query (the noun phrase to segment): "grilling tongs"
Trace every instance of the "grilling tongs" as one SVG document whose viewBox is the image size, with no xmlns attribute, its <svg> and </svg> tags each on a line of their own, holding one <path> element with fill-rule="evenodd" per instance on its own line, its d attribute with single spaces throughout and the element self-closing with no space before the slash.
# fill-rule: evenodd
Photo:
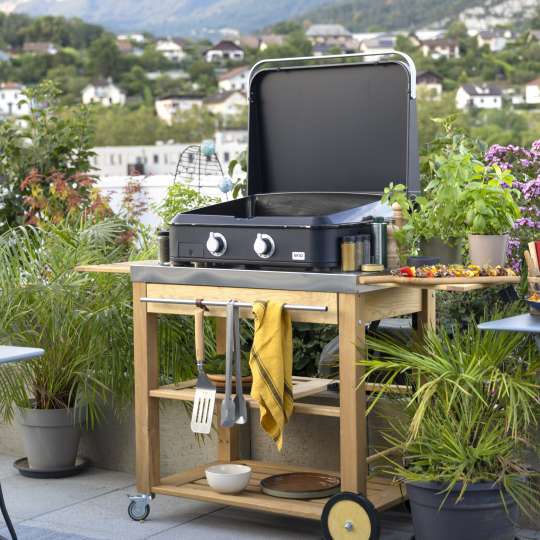
<svg viewBox="0 0 540 540">
<path fill-rule="evenodd" d="M 243 424 L 247 422 L 247 408 L 242 387 L 239 320 L 239 309 L 235 304 L 233 300 L 227 303 L 227 331 L 226 354 L 225 377 L 225 395 L 221 405 L 221 426 L 227 428 L 232 427 L 235 423 L 239 424 Z M 236 394 L 234 400 L 232 396 L 233 361 L 235 366 Z"/>
</svg>

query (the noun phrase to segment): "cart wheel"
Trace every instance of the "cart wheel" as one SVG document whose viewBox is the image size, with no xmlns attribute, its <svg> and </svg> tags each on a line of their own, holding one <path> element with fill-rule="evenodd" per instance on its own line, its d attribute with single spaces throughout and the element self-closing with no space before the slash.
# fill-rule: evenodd
<svg viewBox="0 0 540 540">
<path fill-rule="evenodd" d="M 380 525 L 378 515 L 376 510 L 372 503 L 366 498 L 361 495 L 349 492 L 342 492 L 332 497 L 325 505 L 321 518 L 321 522 L 324 540 L 378 540 L 380 533 Z"/>
<path fill-rule="evenodd" d="M 150 505 L 148 504 L 144 505 L 136 501 L 130 501 L 128 508 L 128 513 L 131 519 L 135 521 L 144 521 L 148 516 L 150 512 Z"/>
</svg>

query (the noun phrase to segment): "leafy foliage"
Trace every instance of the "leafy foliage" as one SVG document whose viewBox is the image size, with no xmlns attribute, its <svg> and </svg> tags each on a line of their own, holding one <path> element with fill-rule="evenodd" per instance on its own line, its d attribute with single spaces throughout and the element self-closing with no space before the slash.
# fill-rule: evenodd
<svg viewBox="0 0 540 540">
<path fill-rule="evenodd" d="M 154 208 L 165 224 L 169 224 L 177 213 L 191 210 L 212 204 L 218 202 L 216 198 L 202 194 L 197 190 L 181 183 L 173 183 L 167 189 L 167 194 L 163 202 Z"/>
<path fill-rule="evenodd" d="M 60 408 L 83 404 L 88 407 L 90 422 L 99 415 L 99 402 L 111 392 L 117 393 L 130 369 L 131 345 L 129 282 L 115 275 L 92 276 L 74 271 L 76 264 L 88 264 L 119 260 L 126 256 L 124 248 L 115 241 L 123 229 L 123 224 L 116 220 L 108 220 L 95 224 L 83 221 L 75 228 L 65 225 L 48 226 L 45 230 L 22 226 L 9 230 L 0 238 L 0 301 L 3 307 L 1 314 L 0 339 L 3 343 L 26 346 L 31 345 L 45 349 L 45 356 L 30 363 L 25 363 L 1 373 L 7 375 L 0 382 L 0 409 L 8 421 L 11 417 L 13 405 L 43 409 Z"/>
<path fill-rule="evenodd" d="M 68 112 L 58 103 L 59 90 L 53 82 L 47 81 L 31 89 L 27 89 L 23 101 L 30 106 L 30 113 L 22 117 L 23 123 L 8 120 L 0 125 L 0 145 L 3 151 L 0 160 L 0 174 L 2 189 L 0 196 L 0 230 L 19 224 L 24 221 L 36 223 L 48 220 L 58 221 L 81 213 L 103 215 L 108 212 L 108 207 L 95 188 L 95 180 L 89 173 L 91 168 L 90 159 L 93 155 L 88 109 L 79 107 Z"/>
<path fill-rule="evenodd" d="M 540 389 L 536 377 L 540 359 L 532 339 L 517 333 L 482 332 L 472 325 L 466 330 L 457 327 L 452 334 L 432 331 L 427 334 L 424 344 L 415 350 L 384 338 L 371 338 L 368 344 L 374 354 L 359 363 L 366 368 L 365 378 L 377 377 L 382 386 L 374 395 L 372 408 L 397 377 L 405 377 L 410 389 L 408 410 L 411 420 L 409 425 L 391 425 L 397 434 L 386 435 L 390 443 L 400 445 L 404 454 L 404 463 L 392 462 L 391 472 L 410 481 L 435 481 L 444 483 L 446 493 L 460 485 L 460 500 L 469 485 L 479 482 L 492 482 L 514 498 L 524 512 L 540 511 L 538 490 L 528 483 L 534 474 L 528 471 L 522 460 L 523 450 L 534 447 L 529 437 L 537 424 L 540 405 Z"/>
</svg>

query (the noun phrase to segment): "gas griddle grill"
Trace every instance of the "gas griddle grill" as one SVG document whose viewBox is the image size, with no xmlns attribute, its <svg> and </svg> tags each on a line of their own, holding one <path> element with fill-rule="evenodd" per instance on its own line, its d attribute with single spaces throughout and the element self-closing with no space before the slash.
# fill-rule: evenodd
<svg viewBox="0 0 540 540">
<path fill-rule="evenodd" d="M 280 267 L 319 270 L 337 269 L 340 265 L 340 244 L 344 235 L 370 234 L 370 223 L 374 217 L 389 217 L 391 210 L 379 202 L 385 187 L 391 182 L 405 182 L 411 192 L 419 192 L 415 66 L 408 56 L 395 51 L 377 54 L 376 61 L 366 61 L 371 54 L 338 55 L 323 58 L 308 58 L 262 61 L 253 68 L 250 78 L 249 103 L 248 196 L 176 215 L 170 226 L 170 244 L 171 264 L 179 266 L 195 262 L 213 266 Z"/>
</svg>

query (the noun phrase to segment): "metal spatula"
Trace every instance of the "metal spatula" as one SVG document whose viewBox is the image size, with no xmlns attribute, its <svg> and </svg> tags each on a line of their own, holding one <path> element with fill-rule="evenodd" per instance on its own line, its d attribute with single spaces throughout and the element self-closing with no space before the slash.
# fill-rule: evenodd
<svg viewBox="0 0 540 540">
<path fill-rule="evenodd" d="M 204 370 L 204 313 L 202 309 L 198 309 L 195 314 L 195 346 L 198 376 L 196 385 L 191 423 L 191 430 L 195 433 L 209 434 L 211 430 L 216 392 L 216 387 L 209 379 Z"/>
</svg>

